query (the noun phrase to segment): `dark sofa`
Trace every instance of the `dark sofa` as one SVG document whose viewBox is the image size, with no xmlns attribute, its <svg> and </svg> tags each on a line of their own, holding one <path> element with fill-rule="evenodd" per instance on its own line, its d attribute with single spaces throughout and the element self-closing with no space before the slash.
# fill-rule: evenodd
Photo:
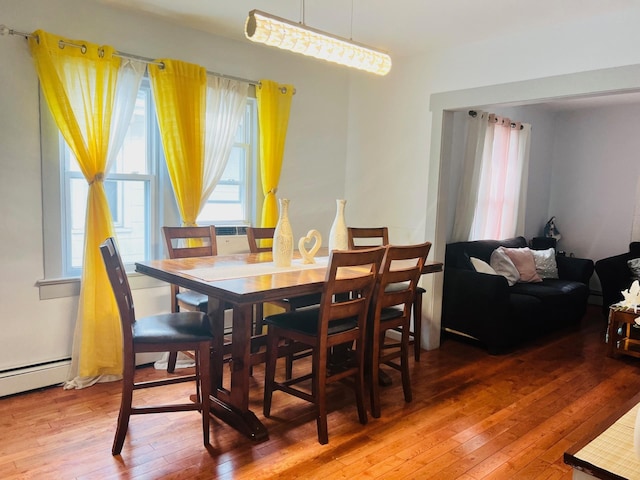
<svg viewBox="0 0 640 480">
<path fill-rule="evenodd" d="M 594 261 L 564 256 L 556 256 L 559 279 L 547 278 L 538 283 L 520 283 L 510 286 L 504 276 L 476 272 L 470 261 L 471 256 L 489 263 L 492 252 L 498 247 L 519 248 L 528 246 L 524 236 L 503 240 L 486 240 L 452 243 L 447 245 L 445 254 L 442 329 L 445 335 L 451 334 L 474 339 L 486 346 L 490 354 L 502 354 L 525 341 L 578 322 L 585 313 L 589 292 L 588 282 L 594 270 Z"/>
<path fill-rule="evenodd" d="M 634 278 L 630 269 L 627 263 L 630 259 L 640 258 L 640 242 L 632 242 L 629 246 L 629 252 L 598 260 L 595 264 L 595 269 L 601 284 L 603 300 L 602 303 L 604 316 L 608 316 L 609 306 L 623 299 L 621 292 L 629 288 Z"/>
</svg>

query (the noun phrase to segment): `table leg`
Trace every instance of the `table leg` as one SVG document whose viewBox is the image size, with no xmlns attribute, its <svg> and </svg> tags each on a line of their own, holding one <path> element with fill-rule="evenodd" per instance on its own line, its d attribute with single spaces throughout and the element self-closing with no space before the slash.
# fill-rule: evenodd
<svg viewBox="0 0 640 480">
<path fill-rule="evenodd" d="M 212 318 L 214 337 L 214 343 L 212 367 L 212 394 L 211 413 L 253 440 L 259 441 L 268 439 L 268 433 L 265 427 L 249 408 L 249 393 L 250 383 L 252 320 L 252 305 L 235 305 L 233 311 L 233 317 L 231 355 L 230 365 L 231 373 L 230 391 L 225 389 L 222 382 L 223 364 L 224 310 L 220 300 L 209 297 L 209 310 Z"/>
<path fill-rule="evenodd" d="M 615 317 L 615 311 L 612 309 L 610 309 L 608 319 L 608 323 L 607 336 L 606 340 L 608 345 L 607 352 L 607 356 L 614 357 L 614 352 L 617 341 L 617 333 Z"/>
</svg>

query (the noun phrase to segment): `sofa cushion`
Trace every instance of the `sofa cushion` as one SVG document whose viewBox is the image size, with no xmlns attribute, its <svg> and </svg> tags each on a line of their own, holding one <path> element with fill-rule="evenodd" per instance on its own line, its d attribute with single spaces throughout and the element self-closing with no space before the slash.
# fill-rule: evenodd
<svg viewBox="0 0 640 480">
<path fill-rule="evenodd" d="M 528 283 L 534 283 L 542 281 L 536 270 L 536 266 L 532 252 L 527 246 L 522 248 L 502 248 L 516 267 L 519 273 L 519 282 Z"/>
<path fill-rule="evenodd" d="M 520 277 L 519 271 L 505 251 L 503 247 L 498 247 L 491 253 L 489 265 L 495 270 L 497 274 L 504 276 L 507 280 L 510 286 L 514 285 L 519 281 Z"/>
<path fill-rule="evenodd" d="M 587 285 L 575 281 L 558 279 L 544 279 L 542 282 L 533 284 L 519 283 L 511 288 L 512 293 L 516 293 L 524 295 L 529 295 L 538 298 L 542 303 L 551 308 L 555 308 L 564 306 L 568 304 L 575 305 L 579 305 L 585 302 L 589 294 L 589 289 Z"/>
</svg>

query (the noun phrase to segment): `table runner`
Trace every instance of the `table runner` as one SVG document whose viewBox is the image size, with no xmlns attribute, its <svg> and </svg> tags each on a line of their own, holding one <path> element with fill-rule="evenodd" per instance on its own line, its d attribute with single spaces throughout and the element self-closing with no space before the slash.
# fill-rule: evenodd
<svg viewBox="0 0 640 480">
<path fill-rule="evenodd" d="M 179 270 L 179 272 L 199 279 L 208 282 L 241 278 L 263 275 L 321 268 L 325 268 L 328 264 L 328 257 L 315 257 L 316 264 L 304 264 L 302 259 L 294 259 L 290 267 L 276 267 L 274 262 L 267 262 L 250 264 L 217 266 Z"/>
</svg>

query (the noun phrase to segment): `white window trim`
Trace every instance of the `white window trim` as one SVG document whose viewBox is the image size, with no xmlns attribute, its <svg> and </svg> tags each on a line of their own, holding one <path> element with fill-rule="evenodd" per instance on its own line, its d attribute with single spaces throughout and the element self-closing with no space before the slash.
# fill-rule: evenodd
<svg viewBox="0 0 640 480">
<path fill-rule="evenodd" d="M 40 121 L 42 192 L 43 231 L 43 256 L 44 278 L 36 281 L 40 300 L 78 296 L 80 291 L 80 277 L 65 277 L 61 275 L 64 270 L 62 263 L 62 236 L 60 231 L 62 223 L 62 215 L 60 201 L 63 189 L 64 176 L 60 167 L 60 153 L 61 149 L 59 130 L 39 89 Z M 157 168 L 157 182 L 152 182 L 152 189 L 157 189 L 156 198 L 162 198 L 157 207 L 160 224 L 177 225 L 181 221 L 173 193 L 165 162 L 159 157 Z M 262 191 L 259 185 L 258 144 L 258 129 L 254 128 L 252 134 L 253 148 L 248 172 L 250 193 L 248 199 L 249 219 L 253 224 L 260 215 L 262 196 Z M 132 271 L 127 273 L 132 289 L 154 288 L 168 286 L 165 282 Z M 160 259 L 164 254 L 164 246 L 160 234 L 151 239 L 151 248 Z M 245 229 L 247 225 L 221 225 L 222 228 L 238 227 L 236 230 Z M 160 231 L 160 227 L 153 218 L 151 228 Z M 164 157 L 162 151 L 151 154 Z M 249 96 L 255 99 L 255 93 L 250 91 Z M 254 105 L 253 115 L 257 115 L 257 109 Z M 256 117 L 254 124 L 258 125 Z"/>
</svg>

